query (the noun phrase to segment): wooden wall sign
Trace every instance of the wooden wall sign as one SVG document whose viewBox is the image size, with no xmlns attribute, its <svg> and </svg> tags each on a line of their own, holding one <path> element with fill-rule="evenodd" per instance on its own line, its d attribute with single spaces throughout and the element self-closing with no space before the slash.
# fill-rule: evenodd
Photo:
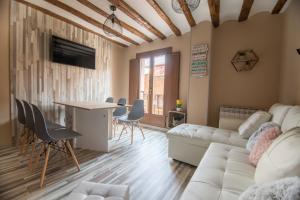
<svg viewBox="0 0 300 200">
<path fill-rule="evenodd" d="M 192 46 L 192 55 L 191 60 L 192 58 L 191 67 L 191 76 L 196 77 L 203 77 L 208 75 L 208 44 L 196 44 Z"/>
</svg>

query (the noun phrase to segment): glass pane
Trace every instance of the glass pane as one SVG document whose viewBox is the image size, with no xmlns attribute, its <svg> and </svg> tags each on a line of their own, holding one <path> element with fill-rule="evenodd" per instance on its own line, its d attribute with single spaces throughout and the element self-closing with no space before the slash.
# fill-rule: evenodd
<svg viewBox="0 0 300 200">
<path fill-rule="evenodd" d="M 165 55 L 160 56 L 154 57 L 153 79 L 153 91 L 152 110 L 152 114 L 161 115 L 163 115 L 164 91 L 164 87 L 165 67 Z"/>
<path fill-rule="evenodd" d="M 150 58 L 144 58 L 140 59 L 140 77 L 139 98 L 144 100 L 144 107 L 145 113 L 147 113 L 149 112 L 148 107 L 149 109 L 148 103 L 149 105 L 149 86 L 150 68 Z"/>
</svg>

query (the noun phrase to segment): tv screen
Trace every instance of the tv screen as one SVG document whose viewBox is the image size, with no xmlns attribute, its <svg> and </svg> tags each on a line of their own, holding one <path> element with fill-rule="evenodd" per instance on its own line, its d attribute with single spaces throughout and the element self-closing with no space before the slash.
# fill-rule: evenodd
<svg viewBox="0 0 300 200">
<path fill-rule="evenodd" d="M 82 67 L 90 69 L 95 69 L 95 49 L 67 40 L 60 38 L 56 36 L 52 36 L 51 46 L 52 58 L 52 62 Z"/>
</svg>

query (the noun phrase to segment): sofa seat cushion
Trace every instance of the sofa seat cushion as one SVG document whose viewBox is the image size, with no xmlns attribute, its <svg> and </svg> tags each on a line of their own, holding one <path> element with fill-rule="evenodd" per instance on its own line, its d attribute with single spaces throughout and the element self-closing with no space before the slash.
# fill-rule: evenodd
<svg viewBox="0 0 300 200">
<path fill-rule="evenodd" d="M 65 200 L 129 200 L 129 187 L 125 185 L 115 185 L 98 183 L 83 181 L 75 188 Z"/>
<path fill-rule="evenodd" d="M 173 128 L 168 131 L 168 137 L 178 137 L 184 142 L 196 145 L 199 145 L 203 147 L 208 147 L 212 142 L 217 143 L 229 144 L 232 145 L 241 147 L 245 147 L 247 142 L 248 141 L 244 139 L 239 136 L 238 132 L 235 131 L 216 128 L 205 126 L 190 124 L 182 124 Z"/>
<path fill-rule="evenodd" d="M 190 182 L 186 188 L 180 200 L 236 200 L 239 198 L 240 194 L 244 192 L 250 185 L 254 184 L 254 180 L 255 168 L 249 163 L 248 159 L 249 153 L 246 149 L 229 145 L 224 144 L 212 143 L 205 154 L 197 168 Z"/>
</svg>

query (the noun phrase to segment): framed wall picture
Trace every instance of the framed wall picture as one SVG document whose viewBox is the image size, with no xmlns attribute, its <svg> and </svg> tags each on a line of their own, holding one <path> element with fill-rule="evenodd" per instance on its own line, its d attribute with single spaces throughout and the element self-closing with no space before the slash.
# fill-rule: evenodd
<svg viewBox="0 0 300 200">
<path fill-rule="evenodd" d="M 192 46 L 191 59 L 191 76 L 196 77 L 203 77 L 208 75 L 208 44 L 195 44 Z"/>
</svg>

